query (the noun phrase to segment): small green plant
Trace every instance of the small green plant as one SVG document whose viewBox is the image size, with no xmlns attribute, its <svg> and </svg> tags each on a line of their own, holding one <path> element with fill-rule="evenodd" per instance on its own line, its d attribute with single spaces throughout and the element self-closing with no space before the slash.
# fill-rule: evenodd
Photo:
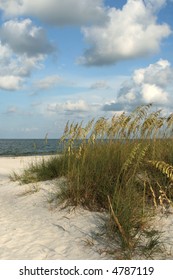
<svg viewBox="0 0 173 280">
<path fill-rule="evenodd" d="M 55 156 L 51 156 L 50 158 L 46 159 L 42 158 L 42 160 L 34 163 L 32 163 L 24 170 L 22 174 L 17 174 L 15 171 L 12 175 L 11 173 L 10 179 L 14 181 L 16 180 L 20 181 L 21 184 L 33 183 L 34 182 L 49 180 L 62 176 L 63 176 L 64 170 L 64 163 L 63 158 L 59 155 Z"/>
<path fill-rule="evenodd" d="M 153 229 L 147 230 L 145 229 L 142 233 L 143 236 L 145 240 L 144 243 L 139 246 L 141 255 L 143 255 L 148 259 L 152 259 L 155 254 L 159 253 L 163 253 L 164 250 L 163 249 L 164 247 L 161 241 L 160 242 L 161 233 L 158 231 Z"/>
</svg>

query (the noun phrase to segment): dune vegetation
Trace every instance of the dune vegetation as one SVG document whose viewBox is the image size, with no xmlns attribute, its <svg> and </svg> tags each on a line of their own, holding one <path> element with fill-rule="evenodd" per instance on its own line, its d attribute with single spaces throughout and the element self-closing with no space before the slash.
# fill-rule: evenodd
<svg viewBox="0 0 173 280">
<path fill-rule="evenodd" d="M 67 184 L 62 187 L 56 196 L 62 201 L 66 201 L 67 205 L 81 206 L 93 211 L 98 211 L 110 213 L 110 218 L 105 227 L 114 235 L 118 235 L 123 249 L 129 252 L 129 256 L 133 252 L 140 242 L 140 236 L 148 230 L 147 225 L 148 220 L 158 207 L 162 207 L 163 211 L 167 209 L 172 205 L 173 191 L 173 114 L 164 117 L 161 110 L 153 111 L 152 104 L 137 107 L 132 113 L 115 114 L 110 120 L 102 117 L 97 120 L 91 120 L 84 127 L 83 123 L 67 123 L 60 141 L 64 148 L 61 156 L 55 156 L 47 160 L 37 164 L 33 164 L 20 176 L 14 173 L 13 178 L 25 183 L 51 179 L 63 176 L 67 179 Z M 148 246 L 152 248 L 156 243 L 152 237 Z"/>
</svg>

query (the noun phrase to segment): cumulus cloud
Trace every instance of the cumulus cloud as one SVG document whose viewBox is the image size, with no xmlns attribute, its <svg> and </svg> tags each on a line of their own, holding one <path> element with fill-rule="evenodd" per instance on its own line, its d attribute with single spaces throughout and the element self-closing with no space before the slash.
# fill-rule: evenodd
<svg viewBox="0 0 173 280">
<path fill-rule="evenodd" d="M 152 84 L 157 83 L 158 86 L 162 87 L 166 87 L 171 81 L 173 77 L 172 74 L 172 69 L 170 63 L 166 60 L 164 60 L 160 59 L 157 63 L 153 64 L 151 64 L 146 68 L 142 68 L 135 71 L 134 74 L 133 79 L 135 83 L 140 85 L 142 83 Z"/>
<path fill-rule="evenodd" d="M 9 74 L 15 76 L 26 77 L 30 76 L 31 73 L 33 69 L 37 68 L 38 69 L 42 67 L 42 61 L 44 60 L 44 56 L 31 57 L 29 58 L 25 55 L 17 55 L 17 56 L 12 52 L 9 51 L 8 55 L 1 58 L 1 54 L 0 57 L 0 75 L 2 76 L 8 73 Z M 1 43 L 0 45 L 0 52 L 1 50 Z M 8 47 L 5 48 L 8 50 Z"/>
<path fill-rule="evenodd" d="M 172 93 L 173 87 L 173 69 L 170 64 L 167 60 L 159 60 L 154 64 L 150 64 L 148 67 L 139 69 L 134 72 L 131 79 L 125 82 L 121 87 L 118 93 L 117 99 L 108 103 L 103 106 L 103 111 L 113 111 L 132 110 L 133 108 L 142 104 L 152 103 L 161 107 L 172 107 L 173 101 Z"/>
<path fill-rule="evenodd" d="M 10 20 L 4 23 L 1 28 L 0 31 L 1 44 L 8 44 L 13 51 L 18 54 L 25 54 L 30 57 L 33 57 L 42 54 L 46 54 L 50 53 L 54 51 L 54 47 L 50 44 L 47 38 L 44 30 L 40 27 L 36 27 L 32 22 L 30 19 L 19 20 L 15 19 L 16 20 Z"/>
<path fill-rule="evenodd" d="M 33 69 L 42 67 L 41 64 L 44 58 L 44 56 L 43 55 L 39 55 L 35 57 L 27 57 L 25 54 L 21 55 L 16 55 L 11 49 L 8 45 L 2 45 L 0 41 L 0 88 L 4 90 L 8 90 L 12 91 L 15 90 L 19 90 L 22 86 L 24 82 L 26 77 L 30 76 L 30 75 L 33 70 Z"/>
<path fill-rule="evenodd" d="M 60 76 L 56 75 L 51 75 L 53 76 L 48 76 L 43 79 L 39 80 L 40 81 L 35 82 L 35 86 L 39 89 L 47 89 L 57 85 L 62 82 L 62 78 Z"/>
<path fill-rule="evenodd" d="M 0 89 L 7 90 L 12 91 L 10 90 L 15 90 L 19 89 L 21 85 L 23 80 L 18 73 L 13 74 L 13 69 L 12 69 L 15 63 L 10 64 L 10 59 L 12 55 L 12 53 L 9 47 L 7 46 L 3 46 L 0 42 Z M 13 64 L 13 66 L 11 65 Z"/>
<path fill-rule="evenodd" d="M 157 23 L 157 19 L 156 12 L 165 4 L 166 0 L 144 0 L 146 1 L 138 0 L 128 0 L 121 10 L 120 9 L 110 8 L 107 13 L 109 19 L 104 25 L 87 27 L 81 28 L 86 41 L 90 46 L 85 52 L 83 56 L 78 59 L 78 63 L 89 66 L 96 65 L 96 66 L 116 63 L 120 60 L 130 59 L 132 58 L 144 56 L 158 51 L 162 40 L 171 34 L 171 28 L 165 23 L 161 24 Z"/>
<path fill-rule="evenodd" d="M 32 22 L 30 19 L 20 20 L 15 19 L 6 22 L 1 26 L 0 31 L 0 88 L 6 90 L 17 90 L 21 89 L 27 77 L 29 77 L 34 69 L 38 69 L 42 68 L 42 63 L 47 55 L 54 50 L 53 46 L 49 43 L 47 39 L 43 29 L 32 24 Z"/>
<path fill-rule="evenodd" d="M 8 47 L 3 45 L 0 43 L 0 62 L 6 63 L 6 62 L 11 55 L 11 51 Z"/>
<path fill-rule="evenodd" d="M 145 84 L 143 85 L 142 86 L 142 96 L 145 103 L 152 103 L 163 104 L 168 104 L 168 93 L 165 91 L 160 87 L 154 84 L 153 85 L 149 84 Z"/>
<path fill-rule="evenodd" d="M 103 0 L 69 0 L 40 0 L 34 1 L 36 0 L 15 0 L 17 1 L 11 0 L 0 0 L 0 9 L 2 9 L 6 17 L 17 16 L 32 16 L 36 17 L 45 22 L 50 24 L 57 25 L 85 24 L 89 22 L 101 22 L 106 17 L 105 10 L 103 3 Z"/>
</svg>

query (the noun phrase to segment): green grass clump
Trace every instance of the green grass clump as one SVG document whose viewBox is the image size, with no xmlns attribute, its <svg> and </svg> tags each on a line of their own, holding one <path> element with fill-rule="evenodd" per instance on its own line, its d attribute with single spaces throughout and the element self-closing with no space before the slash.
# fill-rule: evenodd
<svg viewBox="0 0 173 280">
<path fill-rule="evenodd" d="M 110 228 L 115 234 L 119 234 L 122 246 L 132 252 L 137 245 L 139 233 L 144 230 L 147 223 L 147 217 L 154 212 L 150 210 L 160 205 L 165 208 L 172 203 L 173 193 L 172 187 L 173 181 L 173 114 L 167 117 L 163 117 L 161 111 L 153 111 L 151 104 L 135 108 L 132 113 L 128 114 L 115 115 L 110 119 L 101 118 L 96 121 L 92 120 L 85 126 L 81 124 L 67 123 L 61 141 L 64 146 L 63 154 L 59 157 L 53 157 L 48 161 L 44 161 L 40 164 L 33 165 L 19 178 L 25 182 L 53 179 L 64 175 L 67 179 L 67 185 L 61 189 L 60 196 L 62 200 L 66 200 L 69 204 L 76 205 L 81 205 L 93 211 L 110 211 Z"/>
<path fill-rule="evenodd" d="M 27 184 L 29 183 L 42 181 L 49 180 L 62 176 L 63 176 L 64 172 L 64 163 L 63 158 L 59 155 L 55 156 L 52 156 L 48 159 L 41 158 L 43 159 L 40 161 L 33 162 L 29 165 L 27 169 L 25 169 L 21 175 L 16 173 L 13 173 L 11 176 L 11 180 L 17 180 L 21 182 L 23 184 Z"/>
</svg>

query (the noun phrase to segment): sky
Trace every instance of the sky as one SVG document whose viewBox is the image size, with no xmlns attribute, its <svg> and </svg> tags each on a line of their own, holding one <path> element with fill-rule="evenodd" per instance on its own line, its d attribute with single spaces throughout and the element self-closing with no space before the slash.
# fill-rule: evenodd
<svg viewBox="0 0 173 280">
<path fill-rule="evenodd" d="M 144 104 L 153 103 L 153 108 L 162 110 L 163 114 L 169 114 L 173 112 L 173 0 L 36 0 L 0 0 L 0 138 L 29 138 L 34 139 L 47 137 L 56 139 L 62 136 L 66 122 L 87 122 L 93 118 L 104 117 L 108 118 L 123 111 L 130 112 L 136 107 Z"/>
</svg>

